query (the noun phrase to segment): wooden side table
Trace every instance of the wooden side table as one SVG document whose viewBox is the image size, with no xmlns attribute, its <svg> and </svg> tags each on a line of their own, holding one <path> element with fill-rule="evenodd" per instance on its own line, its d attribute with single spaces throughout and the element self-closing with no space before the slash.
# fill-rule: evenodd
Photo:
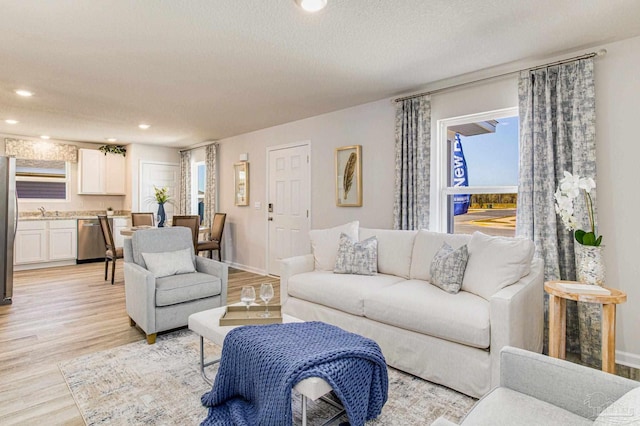
<svg viewBox="0 0 640 426">
<path fill-rule="evenodd" d="M 624 303 L 627 298 L 625 293 L 617 289 L 605 288 L 611 293 L 607 295 L 587 293 L 567 290 L 560 284 L 581 284 L 574 281 L 550 281 L 544 283 L 544 289 L 549 295 L 549 356 L 565 359 L 566 353 L 566 299 L 580 302 L 602 304 L 602 371 L 615 374 L 615 335 L 616 313 L 616 304 Z"/>
</svg>

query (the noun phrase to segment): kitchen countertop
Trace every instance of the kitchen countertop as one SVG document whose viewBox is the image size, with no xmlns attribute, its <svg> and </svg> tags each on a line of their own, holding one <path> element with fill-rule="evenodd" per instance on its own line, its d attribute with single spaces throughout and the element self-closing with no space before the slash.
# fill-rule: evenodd
<svg viewBox="0 0 640 426">
<path fill-rule="evenodd" d="M 59 216 L 55 216 L 55 212 L 53 215 L 49 215 L 49 211 L 46 216 L 25 216 L 17 218 L 20 221 L 31 221 L 54 220 L 67 220 L 90 219 L 97 219 L 97 215 L 83 215 Z M 129 219 L 131 215 L 113 215 L 108 218 L 118 218 Z"/>
</svg>

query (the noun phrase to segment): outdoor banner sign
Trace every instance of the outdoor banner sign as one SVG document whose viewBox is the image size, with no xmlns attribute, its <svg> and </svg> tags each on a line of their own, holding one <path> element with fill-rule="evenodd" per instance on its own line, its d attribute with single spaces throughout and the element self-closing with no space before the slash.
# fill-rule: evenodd
<svg viewBox="0 0 640 426">
<path fill-rule="evenodd" d="M 460 136 L 457 132 L 455 138 L 453 152 L 453 187 L 468 187 L 468 172 Z M 467 214 L 471 196 L 468 194 L 454 194 L 454 215 Z"/>
</svg>

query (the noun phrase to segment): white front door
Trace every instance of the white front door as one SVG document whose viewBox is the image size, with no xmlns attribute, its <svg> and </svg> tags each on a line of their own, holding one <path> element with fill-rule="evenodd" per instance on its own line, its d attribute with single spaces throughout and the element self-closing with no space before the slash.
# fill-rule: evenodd
<svg viewBox="0 0 640 426">
<path fill-rule="evenodd" d="M 140 167 L 139 208 L 139 212 L 153 212 L 157 214 L 158 206 L 154 196 L 154 186 L 160 188 L 167 187 L 171 202 L 165 203 L 165 211 L 168 219 L 172 218 L 174 211 L 174 202 L 177 206 L 179 194 L 179 183 L 180 169 L 178 164 L 141 161 Z"/>
<path fill-rule="evenodd" d="M 284 147 L 275 147 L 268 149 L 268 200 L 267 204 L 268 214 L 268 257 L 267 261 L 268 273 L 274 275 L 280 275 L 280 260 L 288 257 L 310 253 L 309 231 L 310 223 L 310 166 L 309 159 L 310 147 L 308 142 L 298 145 L 292 145 Z"/>
</svg>

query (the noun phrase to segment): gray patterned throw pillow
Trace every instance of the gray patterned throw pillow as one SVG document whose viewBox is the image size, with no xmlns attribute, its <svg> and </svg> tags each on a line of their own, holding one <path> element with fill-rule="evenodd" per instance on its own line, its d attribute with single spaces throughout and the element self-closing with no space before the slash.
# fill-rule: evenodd
<svg viewBox="0 0 640 426">
<path fill-rule="evenodd" d="M 341 233 L 339 244 L 338 252 L 333 273 L 367 275 L 373 275 L 377 273 L 377 240 L 375 236 L 359 242 L 352 240 L 348 235 Z"/>
<path fill-rule="evenodd" d="M 458 293 L 462 285 L 463 280 L 468 259 L 468 250 L 466 244 L 457 249 L 453 249 L 449 244 L 443 243 L 442 247 L 438 250 L 433 259 L 430 267 L 431 283 L 448 292 L 454 294 Z"/>
</svg>

